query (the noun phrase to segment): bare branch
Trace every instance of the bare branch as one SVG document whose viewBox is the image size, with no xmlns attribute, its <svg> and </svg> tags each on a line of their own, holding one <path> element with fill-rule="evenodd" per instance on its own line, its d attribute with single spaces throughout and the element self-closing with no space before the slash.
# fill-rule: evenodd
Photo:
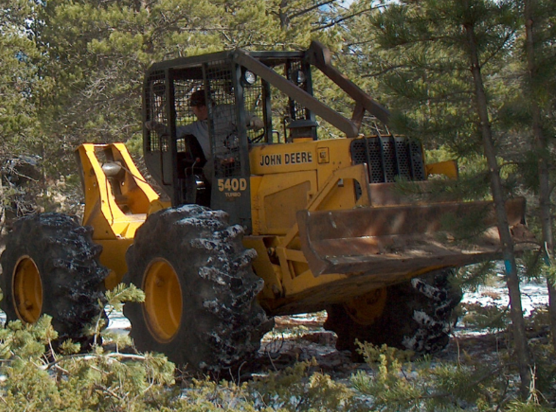
<svg viewBox="0 0 556 412">
<path fill-rule="evenodd" d="M 311 11 L 328 4 L 333 3 L 338 0 L 330 0 L 319 3 L 308 8 L 292 14 L 289 17 L 290 20 L 294 18 L 298 17 L 304 14 L 311 12 Z"/>
<path fill-rule="evenodd" d="M 380 5 L 382 6 L 373 7 L 356 12 L 349 15 L 344 16 L 325 25 L 312 29 L 311 32 L 313 32 L 329 28 L 334 26 L 342 22 L 350 19 L 370 11 L 378 9 L 385 7 L 384 5 Z"/>
</svg>

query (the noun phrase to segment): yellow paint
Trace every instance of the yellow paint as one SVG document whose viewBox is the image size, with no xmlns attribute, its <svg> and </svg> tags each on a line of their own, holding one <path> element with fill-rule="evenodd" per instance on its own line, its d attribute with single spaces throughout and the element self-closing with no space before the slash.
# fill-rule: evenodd
<svg viewBox="0 0 556 412">
<path fill-rule="evenodd" d="M 336 170 L 351 166 L 351 159 L 349 147 L 352 139 L 337 139 L 333 140 L 314 141 L 313 140 L 284 144 L 253 146 L 250 151 L 251 175 L 260 175 L 281 174 L 304 171 L 318 171 L 319 184 L 323 184 L 331 175 Z M 329 162 L 321 164 L 318 161 L 320 152 L 328 150 L 329 156 Z"/>
<path fill-rule="evenodd" d="M 105 285 L 108 290 L 112 289 L 120 283 L 127 271 L 127 265 L 125 259 L 125 255 L 127 250 L 134 240 L 133 238 L 120 238 L 116 239 L 98 239 L 94 241 L 103 247 L 103 250 L 100 256 L 100 263 L 110 269 L 108 277 L 105 280 Z"/>
<path fill-rule="evenodd" d="M 324 277 L 314 277 L 309 270 L 307 262 L 300 248 L 296 214 L 300 210 L 329 210 L 346 209 L 369 204 L 367 169 L 364 164 L 351 166 L 350 145 L 353 139 L 341 139 L 325 141 L 315 141 L 311 139 L 295 139 L 293 144 L 254 146 L 249 153 L 252 173 L 251 186 L 253 236 L 276 236 L 276 247 L 272 247 L 277 262 L 271 263 L 268 257 L 268 249 L 260 242 L 246 241 L 245 245 L 256 249 L 259 256 L 254 264 L 257 274 L 265 279 L 264 297 L 271 299 L 277 295 L 284 297 L 294 295 L 315 286 L 345 278 L 347 275 L 328 275 Z M 361 193 L 360 198 L 356 197 L 355 182 L 358 182 Z M 302 279 L 296 280 L 301 274 L 305 274 Z"/>
<path fill-rule="evenodd" d="M 251 174 L 250 183 L 253 234 L 244 238 L 244 246 L 256 249 L 258 256 L 253 263 L 256 274 L 265 280 L 265 286 L 259 298 L 268 307 L 276 306 L 280 299 L 303 299 L 310 290 L 348 279 L 358 274 L 331 274 L 315 277 L 311 272 L 300 245 L 296 214 L 300 209 L 310 211 L 348 209 L 371 206 L 371 197 L 367 166 L 363 164 L 352 165 L 350 150 L 351 139 L 316 141 L 309 139 L 296 139 L 292 144 L 254 145 L 250 151 Z M 94 226 L 93 240 L 104 247 L 100 261 L 111 270 L 106 282 L 107 289 L 116 286 L 127 271 L 125 255 L 138 229 L 149 214 L 170 206 L 161 200 L 140 174 L 123 144 L 98 145 L 86 144 L 77 149 L 82 163 L 85 194 L 84 224 Z M 149 328 L 159 341 L 165 342 L 174 338 L 182 308 L 180 285 L 173 268 L 166 261 L 156 261 L 148 270 L 143 287 L 147 288 L 146 316 L 150 319 Z M 102 155 L 122 165 L 122 172 L 109 179 L 103 171 L 100 159 Z M 442 171 L 445 175 L 453 175 L 455 164 L 447 163 L 443 165 L 431 165 L 427 173 Z M 409 272 L 407 278 L 418 274 Z M 374 309 L 367 312 L 374 317 Z"/>
<path fill-rule="evenodd" d="M 449 178 L 454 179 L 458 179 L 458 169 L 457 162 L 453 160 L 449 160 L 451 161 L 446 161 L 435 163 L 425 165 L 425 171 L 427 176 L 432 175 L 443 175 Z"/>
<path fill-rule="evenodd" d="M 143 308 L 149 330 L 154 338 L 161 343 L 166 343 L 174 339 L 180 327 L 183 307 L 183 300 L 180 282 L 175 270 L 169 262 L 163 259 L 158 259 L 151 262 L 145 272 L 142 288 L 145 293 L 145 300 Z"/>
<path fill-rule="evenodd" d="M 276 264 L 273 264 L 271 258 L 274 248 L 273 243 L 274 237 L 250 236 L 245 236 L 243 240 L 244 247 L 255 249 L 257 253 L 257 257 L 252 263 L 255 273 L 264 280 L 264 287 L 261 293 L 260 298 L 271 300 L 284 295 L 283 289 L 281 272 Z"/>
<path fill-rule="evenodd" d="M 40 272 L 32 258 L 27 255 L 23 255 L 18 261 L 15 266 L 13 276 L 13 288 L 12 292 L 15 301 L 14 304 L 18 318 L 23 321 L 29 323 L 33 323 L 38 320 L 42 312 L 43 296 L 43 290 Z"/>
<path fill-rule="evenodd" d="M 344 305 L 344 307 L 349 316 L 358 324 L 363 325 L 372 325 L 383 313 L 387 300 L 387 288 L 380 288 L 374 290 L 371 292 L 361 296 L 356 297 L 347 301 Z"/>
<path fill-rule="evenodd" d="M 165 207 L 156 193 L 145 180 L 135 165 L 124 144 L 116 143 L 114 144 L 83 144 L 77 149 L 82 169 L 82 179 L 85 197 L 85 208 L 83 220 L 83 225 L 94 227 L 93 240 L 103 246 L 103 251 L 101 255 L 101 262 L 111 270 L 110 274 L 105 283 L 107 288 L 111 288 L 120 282 L 126 270 L 125 257 L 125 252 L 133 240 L 136 231 L 144 222 L 148 214 Z M 109 178 L 102 169 L 101 158 L 105 158 L 104 163 L 115 163 L 121 166 L 121 173 L 114 177 Z"/>
</svg>

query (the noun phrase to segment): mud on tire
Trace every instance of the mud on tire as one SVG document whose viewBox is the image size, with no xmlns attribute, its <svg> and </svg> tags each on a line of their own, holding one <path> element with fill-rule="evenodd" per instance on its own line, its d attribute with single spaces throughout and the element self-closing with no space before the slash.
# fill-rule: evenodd
<svg viewBox="0 0 556 412">
<path fill-rule="evenodd" d="M 462 298 L 461 289 L 450 282 L 450 278 L 453 274 L 453 269 L 441 269 L 413 279 L 407 282 L 387 288 L 387 300 L 383 312 L 372 325 L 362 325 L 358 323 L 348 314 L 343 305 L 334 305 L 328 308 L 328 318 L 324 325 L 327 330 L 332 330 L 338 335 L 337 350 L 350 350 L 355 358 L 357 358 L 355 339 L 378 345 L 386 344 L 393 347 L 412 350 L 418 353 L 433 353 L 441 350 L 449 343 L 449 335 L 455 322 L 453 311 Z"/>
<path fill-rule="evenodd" d="M 24 217 L 15 222 L 13 229 L 7 236 L 6 248 L 0 259 L 3 273 L 0 279 L 0 286 L 4 295 L 0 308 L 6 313 L 7 321 L 19 319 L 33 324 L 43 313 L 52 316 L 52 325 L 59 335 L 58 342 L 68 339 L 82 343 L 89 343 L 91 337 L 86 335 L 84 328 L 94 322 L 103 310 L 104 290 L 104 280 L 108 273 L 98 260 L 102 247 L 92 243 L 92 228 L 80 226 L 71 216 L 54 213 L 46 213 Z"/>
<path fill-rule="evenodd" d="M 129 271 L 124 280 L 144 289 L 146 296 L 145 303 L 125 303 L 124 314 L 132 323 L 131 335 L 138 350 L 162 352 L 177 365 L 187 365 L 188 370 L 207 372 L 215 372 L 235 366 L 257 353 L 262 335 L 273 326 L 255 299 L 263 285 L 263 280 L 254 275 L 250 264 L 256 253 L 251 250 L 245 250 L 242 244 L 243 230 L 239 225 L 227 226 L 227 213 L 212 210 L 196 205 L 186 205 L 178 208 L 166 209 L 149 216 L 146 222 L 137 231 L 134 243 L 125 255 Z"/>
</svg>

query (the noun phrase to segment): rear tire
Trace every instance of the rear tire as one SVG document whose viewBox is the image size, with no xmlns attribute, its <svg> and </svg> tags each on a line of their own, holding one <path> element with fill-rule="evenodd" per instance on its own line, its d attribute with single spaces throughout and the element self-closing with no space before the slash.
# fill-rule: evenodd
<svg viewBox="0 0 556 412">
<path fill-rule="evenodd" d="M 144 290 L 146 297 L 144 303 L 125 303 L 124 314 L 132 323 L 131 335 L 138 350 L 161 352 L 178 365 L 186 365 L 193 371 L 214 372 L 233 367 L 253 356 L 259 348 L 261 336 L 273 326 L 255 299 L 263 286 L 263 280 L 254 275 L 250 264 L 255 255 L 253 250 L 245 250 L 242 244 L 243 230 L 239 225 L 228 226 L 226 213 L 195 205 L 186 205 L 178 208 L 166 209 L 149 216 L 145 223 L 137 231 L 134 243 L 127 252 L 126 259 L 128 267 L 127 281 Z"/>
<path fill-rule="evenodd" d="M 85 344 L 90 342 L 91 336 L 86 335 L 84 328 L 91 325 L 103 311 L 104 291 L 104 280 L 108 272 L 97 260 L 103 248 L 92 242 L 92 228 L 80 226 L 71 216 L 54 213 L 45 213 L 23 217 L 15 222 L 13 229 L 8 236 L 5 250 L 0 258 L 3 272 L 0 283 L 4 296 L 0 304 L 0 308 L 6 313 L 7 321 L 19 319 L 27 323 L 35 323 L 43 313 L 52 316 L 52 325 L 58 333 L 58 342 L 68 339 Z"/>
<path fill-rule="evenodd" d="M 419 354 L 426 353 L 433 353 L 441 350 L 449 343 L 449 335 L 455 323 L 454 309 L 460 301 L 462 297 L 461 289 L 450 282 L 450 278 L 453 274 L 453 269 L 441 269 L 413 279 L 408 282 L 386 288 L 386 301 L 381 314 L 377 316 L 372 324 L 366 325 L 357 322 L 347 309 L 349 305 L 334 305 L 328 308 L 328 318 L 324 325 L 325 329 L 334 331 L 338 337 L 336 346 L 338 350 L 350 350 L 355 358 L 358 358 L 356 340 L 367 342 L 377 345 L 386 344 L 393 347 L 411 350 Z"/>
</svg>

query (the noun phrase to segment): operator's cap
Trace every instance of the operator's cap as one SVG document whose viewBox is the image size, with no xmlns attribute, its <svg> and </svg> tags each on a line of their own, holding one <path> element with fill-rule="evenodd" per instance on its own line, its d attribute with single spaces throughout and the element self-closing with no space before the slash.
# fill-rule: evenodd
<svg viewBox="0 0 556 412">
<path fill-rule="evenodd" d="M 189 102 L 190 106 L 193 107 L 206 106 L 205 90 L 201 89 L 196 91 L 191 94 Z"/>
</svg>

